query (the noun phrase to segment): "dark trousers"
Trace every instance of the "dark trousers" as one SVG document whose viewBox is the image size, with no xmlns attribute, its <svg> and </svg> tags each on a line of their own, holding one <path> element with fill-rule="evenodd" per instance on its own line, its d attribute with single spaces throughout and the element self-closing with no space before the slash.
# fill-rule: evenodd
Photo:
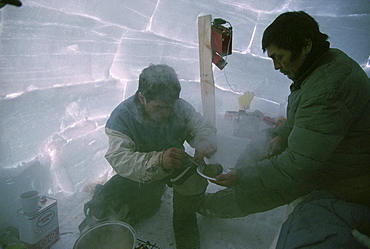
<svg viewBox="0 0 370 249">
<path fill-rule="evenodd" d="M 110 219 L 123 221 L 131 225 L 133 225 L 142 220 L 150 217 L 157 213 L 160 207 L 161 202 L 161 198 L 165 190 L 166 183 L 163 181 L 158 181 L 147 184 L 140 183 L 130 180 L 119 175 L 115 175 L 105 184 L 97 187 L 91 201 L 87 203 L 88 215 L 86 216 L 92 216 L 96 221 Z"/>
<path fill-rule="evenodd" d="M 173 190 L 173 226 L 176 242 L 176 249 L 200 249 L 200 238 L 199 231 L 197 223 L 196 211 L 204 194 L 189 196 L 182 195 Z"/>
</svg>

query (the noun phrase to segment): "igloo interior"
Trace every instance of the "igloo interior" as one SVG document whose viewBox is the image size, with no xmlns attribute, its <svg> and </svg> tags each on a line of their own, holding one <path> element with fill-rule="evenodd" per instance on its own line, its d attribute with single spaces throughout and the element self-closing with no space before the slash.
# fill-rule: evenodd
<svg viewBox="0 0 370 249">
<path fill-rule="evenodd" d="M 225 112 L 239 110 L 238 98 L 244 93 L 254 93 L 250 110 L 258 110 L 266 116 L 276 118 L 283 115 L 291 81 L 275 71 L 271 61 L 261 50 L 261 39 L 264 29 L 282 12 L 294 10 L 304 10 L 317 20 L 322 31 L 328 34 L 331 46 L 342 50 L 359 63 L 369 76 L 370 0 L 270 0 L 266 1 L 250 0 L 206 0 L 200 1 L 178 0 L 127 0 L 123 1 L 73 0 L 24 0 L 21 7 L 6 5 L 0 9 L 1 24 L 0 39 L 0 186 L 1 196 L 0 205 L 1 229 L 16 225 L 16 210 L 20 208 L 18 197 L 20 193 L 32 189 L 58 200 L 60 239 L 52 248 L 71 248 L 80 234 L 77 227 L 83 218 L 83 205 L 91 196 L 91 189 L 98 183 L 104 183 L 114 173 L 104 157 L 108 144 L 104 129 L 105 123 L 111 112 L 118 103 L 135 93 L 140 72 L 151 63 L 171 65 L 177 73 L 182 87 L 181 97 L 191 103 L 198 111 L 202 112 L 197 21 L 200 16 L 206 15 L 227 20 L 233 27 L 233 53 L 226 57 L 227 65 L 221 70 L 213 65 L 213 75 L 215 84 L 216 116 L 219 139 L 219 150 L 212 160 L 232 167 L 247 141 L 232 136 L 232 124 L 224 120 Z M 203 248 L 268 248 L 282 222 L 286 206 L 267 212 L 230 220 L 210 220 L 199 218 Z M 174 248 L 174 238 L 170 223 L 171 215 L 171 189 L 164 196 L 161 211 L 155 216 L 135 227 L 137 238 L 154 243 L 160 248 Z M 209 192 L 218 189 L 216 185 L 210 183 Z"/>
</svg>

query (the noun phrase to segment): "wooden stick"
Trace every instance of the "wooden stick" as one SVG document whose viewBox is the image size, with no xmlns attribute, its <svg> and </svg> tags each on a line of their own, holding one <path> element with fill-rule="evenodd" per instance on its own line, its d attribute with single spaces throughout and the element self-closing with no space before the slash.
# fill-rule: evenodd
<svg viewBox="0 0 370 249">
<path fill-rule="evenodd" d="M 215 104 L 215 90 L 213 74 L 212 67 L 212 59 L 211 36 L 211 27 L 212 15 L 207 15 L 198 17 L 198 28 L 199 46 L 200 68 L 201 92 L 202 97 L 203 115 L 211 124 L 216 125 Z"/>
</svg>

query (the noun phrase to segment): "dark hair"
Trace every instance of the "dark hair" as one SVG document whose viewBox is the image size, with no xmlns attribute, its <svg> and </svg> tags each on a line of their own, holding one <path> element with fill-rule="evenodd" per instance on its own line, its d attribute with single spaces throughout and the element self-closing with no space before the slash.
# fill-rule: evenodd
<svg viewBox="0 0 370 249">
<path fill-rule="evenodd" d="M 172 103 L 176 101 L 179 97 L 181 87 L 175 71 L 174 69 L 166 65 L 162 64 L 155 65 L 150 63 L 150 66 L 144 69 L 141 73 L 139 77 L 139 85 L 137 93 L 141 92 L 148 102 L 156 98 L 167 103 Z"/>
<path fill-rule="evenodd" d="M 294 12 L 286 12 L 280 15 L 268 26 L 264 32 L 262 40 L 262 48 L 263 52 L 266 52 L 268 46 L 274 45 L 282 49 L 288 50 L 292 52 L 292 60 L 296 59 L 300 54 L 303 48 L 307 46 L 306 38 L 312 41 L 312 50 L 309 56 L 317 57 L 329 49 L 330 44 L 327 40 L 329 35 L 320 32 L 318 22 L 304 11 Z"/>
</svg>

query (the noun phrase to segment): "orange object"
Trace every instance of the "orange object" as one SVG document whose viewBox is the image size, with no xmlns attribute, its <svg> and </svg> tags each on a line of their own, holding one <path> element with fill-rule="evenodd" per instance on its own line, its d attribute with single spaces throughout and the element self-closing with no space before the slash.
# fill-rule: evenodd
<svg viewBox="0 0 370 249">
<path fill-rule="evenodd" d="M 280 126 L 287 118 L 284 116 L 280 116 L 276 123 L 276 127 Z"/>
</svg>

